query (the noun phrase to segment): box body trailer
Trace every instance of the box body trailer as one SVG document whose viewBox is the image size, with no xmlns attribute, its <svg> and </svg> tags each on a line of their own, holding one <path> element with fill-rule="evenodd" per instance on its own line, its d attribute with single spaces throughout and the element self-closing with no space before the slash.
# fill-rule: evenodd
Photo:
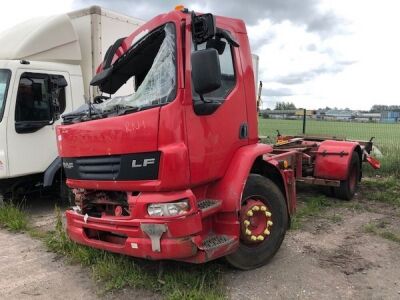
<svg viewBox="0 0 400 300">
<path fill-rule="evenodd" d="M 98 88 L 90 87 L 89 83 L 110 46 L 117 40 L 125 37 L 142 24 L 142 20 L 122 15 L 96 6 L 64 14 L 33 19 L 20 24 L 0 34 L 0 42 L 2 46 L 0 50 L 0 199 L 6 195 L 16 197 L 43 186 L 51 186 L 56 182 L 61 184 L 61 160 L 57 158 L 55 127 L 60 122 L 59 116 L 77 108 L 93 97 L 100 95 Z M 133 81 L 128 81 L 120 91 L 120 95 L 130 94 L 133 90 Z"/>
</svg>

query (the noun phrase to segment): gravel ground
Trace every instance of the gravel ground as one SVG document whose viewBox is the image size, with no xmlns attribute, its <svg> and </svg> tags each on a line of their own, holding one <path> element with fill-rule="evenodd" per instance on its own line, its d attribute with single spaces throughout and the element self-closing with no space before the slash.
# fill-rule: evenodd
<svg viewBox="0 0 400 300">
<path fill-rule="evenodd" d="M 328 209 L 328 214 L 334 214 L 341 217 L 335 219 L 325 216 L 315 217 L 304 222 L 302 229 L 289 231 L 280 250 L 268 265 L 255 270 L 244 272 L 227 268 L 224 275 L 227 288 L 227 297 L 233 299 L 400 299 L 400 244 L 365 232 L 365 225 L 371 222 L 384 224 L 388 229 L 400 230 L 400 211 L 382 204 L 374 204 L 357 199 L 363 209 L 354 209 L 342 207 Z M 90 270 L 69 264 L 52 253 L 47 252 L 41 241 L 35 240 L 25 234 L 10 233 L 5 230 L 0 230 L 0 275 L 0 299 L 96 299 L 100 298 L 113 299 L 152 299 L 160 297 L 149 292 L 128 289 L 111 294 L 103 295 L 99 294 L 99 288 L 90 276 Z M 45 199 L 37 199 L 28 204 L 34 226 L 42 230 L 52 229 L 54 224 L 53 202 Z"/>
</svg>

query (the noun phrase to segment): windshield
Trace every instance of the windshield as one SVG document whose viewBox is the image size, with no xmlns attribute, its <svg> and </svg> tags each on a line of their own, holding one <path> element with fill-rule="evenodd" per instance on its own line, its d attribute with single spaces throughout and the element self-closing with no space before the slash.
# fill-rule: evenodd
<svg viewBox="0 0 400 300">
<path fill-rule="evenodd" d="M 0 69 L 0 123 L 2 120 L 5 107 L 6 97 L 7 97 L 7 93 L 11 71 L 6 69 Z"/>
<path fill-rule="evenodd" d="M 117 81 L 121 75 L 126 75 L 121 81 L 123 84 L 128 76 L 134 78 L 135 88 L 135 93 L 125 96 L 114 97 L 102 103 L 95 105 L 95 108 L 103 112 L 112 111 L 128 108 L 138 109 L 160 105 L 170 102 L 175 98 L 176 84 L 176 65 L 175 28 L 173 24 L 169 23 L 151 32 L 138 41 L 126 54 L 114 63 L 114 67 L 112 85 L 118 85 Z"/>
<path fill-rule="evenodd" d="M 83 105 L 73 112 L 63 115 L 63 124 L 68 124 L 136 112 L 140 110 L 162 105 L 170 102 L 174 100 L 176 96 L 177 77 L 176 66 L 176 44 L 175 25 L 172 23 L 168 23 L 153 30 L 137 41 L 120 57 L 110 66 L 94 76 L 91 82 L 91 86 L 96 86 L 104 93 L 113 94 L 132 77 L 135 85 L 135 93 L 125 96 L 112 97 L 108 99 L 103 95 L 94 99 L 94 104 L 91 103 Z M 108 100 L 101 102 L 105 98 Z"/>
</svg>

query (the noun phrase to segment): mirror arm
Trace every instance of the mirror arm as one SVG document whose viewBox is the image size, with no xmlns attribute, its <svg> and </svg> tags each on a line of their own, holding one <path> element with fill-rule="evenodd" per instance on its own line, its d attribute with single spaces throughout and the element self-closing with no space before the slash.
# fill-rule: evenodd
<svg viewBox="0 0 400 300">
<path fill-rule="evenodd" d="M 207 104 L 208 103 L 212 103 L 212 101 L 206 100 L 204 98 L 203 94 L 199 94 L 200 99 L 203 103 Z"/>
<path fill-rule="evenodd" d="M 230 33 L 223 29 L 219 28 L 217 28 L 216 31 L 216 36 L 219 36 L 225 38 L 231 46 L 235 47 L 239 47 L 240 46 L 234 39 L 231 35 Z"/>
</svg>

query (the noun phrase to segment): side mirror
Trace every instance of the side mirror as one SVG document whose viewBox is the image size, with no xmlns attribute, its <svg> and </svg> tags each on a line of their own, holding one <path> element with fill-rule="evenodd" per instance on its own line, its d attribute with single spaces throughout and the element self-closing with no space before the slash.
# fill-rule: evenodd
<svg viewBox="0 0 400 300">
<path fill-rule="evenodd" d="M 197 44 L 200 44 L 214 37 L 216 32 L 216 26 L 215 17 L 211 14 L 210 13 L 197 16 L 193 13 L 192 16 L 192 37 L 193 41 Z"/>
<path fill-rule="evenodd" d="M 201 95 L 211 92 L 217 89 L 221 86 L 221 75 L 220 64 L 217 49 L 206 49 L 202 50 L 196 51 L 191 54 L 192 74 L 192 80 L 194 87 L 195 92 Z"/>
</svg>

